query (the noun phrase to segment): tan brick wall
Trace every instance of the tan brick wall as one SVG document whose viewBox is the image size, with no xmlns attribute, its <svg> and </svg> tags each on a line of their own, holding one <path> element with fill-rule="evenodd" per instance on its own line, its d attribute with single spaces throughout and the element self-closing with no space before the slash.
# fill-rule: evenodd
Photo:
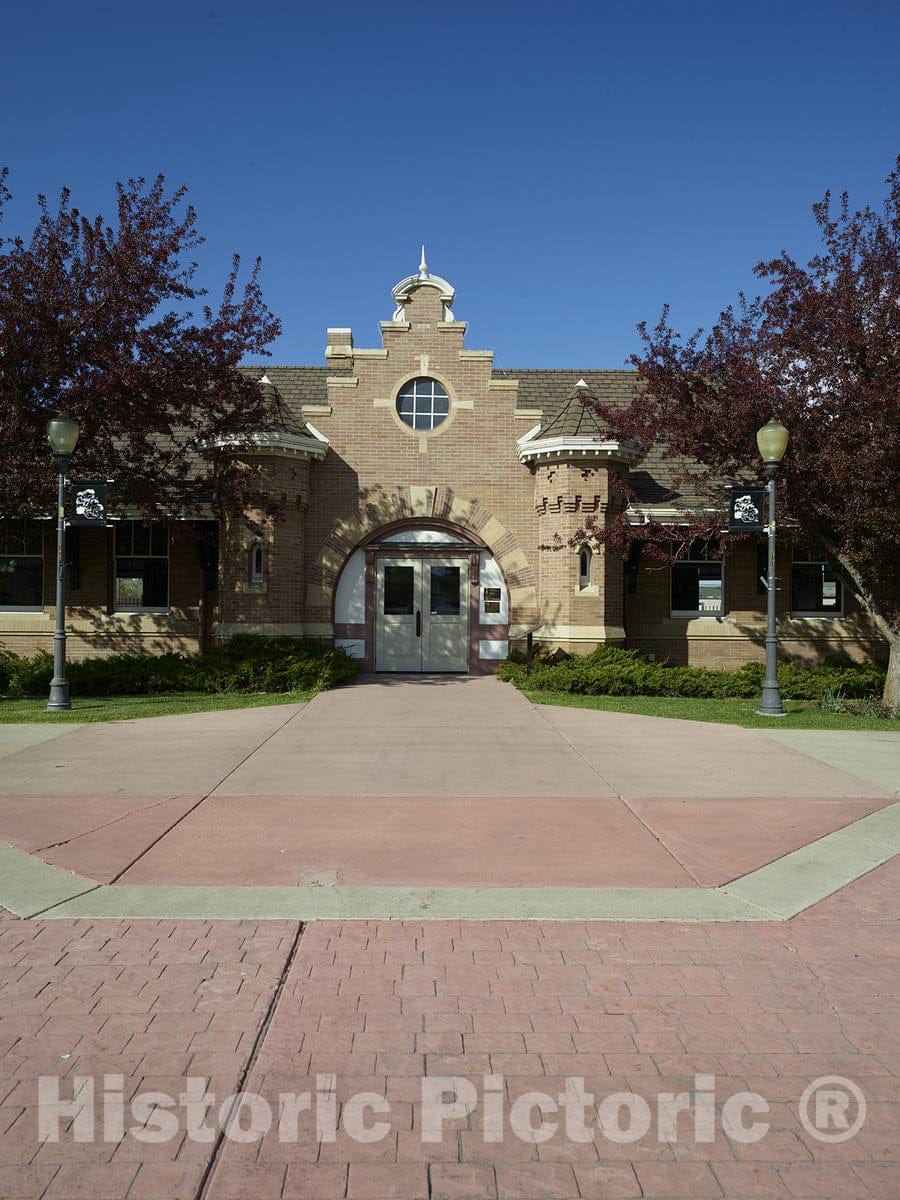
<svg viewBox="0 0 900 1200">
<path fill-rule="evenodd" d="M 623 566 L 621 558 L 602 547 L 591 547 L 590 581 L 585 588 L 581 586 L 580 549 L 566 544 L 584 525 L 586 518 L 602 524 L 611 519 L 617 510 L 610 498 L 608 466 L 579 461 L 540 463 L 535 472 L 535 506 L 539 519 L 539 546 L 548 548 L 540 550 L 539 562 L 542 627 L 537 636 L 546 647 L 559 647 L 577 653 L 587 653 L 600 642 L 623 643 L 623 611 L 622 606 Z"/>
<path fill-rule="evenodd" d="M 298 454 L 281 453 L 264 456 L 247 456 L 248 463 L 261 469 L 260 485 L 280 507 L 284 519 L 277 520 L 258 510 L 249 511 L 245 516 L 226 519 L 220 533 L 220 575 L 218 632 L 234 632 L 245 626 L 248 631 L 300 633 L 304 616 L 305 574 L 305 513 L 309 502 L 310 461 Z M 264 580 L 260 583 L 251 581 L 250 558 L 252 546 L 258 542 L 264 549 Z"/>
<path fill-rule="evenodd" d="M 757 564 L 755 545 L 745 542 L 730 555 L 725 564 L 725 614 L 720 618 L 679 619 L 670 617 L 670 567 L 643 557 L 638 571 L 638 588 L 635 594 L 626 593 L 627 645 L 675 664 L 735 668 L 748 661 L 764 661 L 764 643 L 766 628 L 766 594 L 756 590 Z M 857 661 L 884 655 L 883 644 L 851 593 L 845 588 L 844 618 L 792 618 L 790 609 L 791 551 L 788 545 L 780 545 L 775 568 L 779 578 L 777 600 L 779 655 L 813 663 L 832 656 Z"/>
<path fill-rule="evenodd" d="M 317 412 L 308 417 L 331 442 L 326 460 L 312 464 L 305 561 L 308 585 L 305 621 L 319 627 L 332 621 L 333 582 L 344 560 L 366 531 L 406 516 L 440 516 L 480 533 L 501 562 L 512 594 L 511 622 L 536 622 L 535 595 L 538 531 L 532 474 L 516 460 L 516 442 L 530 425 L 516 416 L 516 389 L 491 387 L 492 356 L 464 350 L 464 324 L 442 322 L 438 290 L 425 287 L 415 290 L 406 306 L 407 323 L 383 324 L 383 346 L 374 352 L 351 350 L 347 337 L 333 339 L 330 361 L 351 372 L 348 377 L 334 377 L 328 384 L 329 413 Z M 427 437 L 403 425 L 396 413 L 396 396 L 403 383 L 421 374 L 441 381 L 451 398 L 450 417 Z"/>
<path fill-rule="evenodd" d="M 71 661 L 115 652 L 158 653 L 169 651 L 196 653 L 200 642 L 200 599 L 203 593 L 203 575 L 192 531 L 184 527 L 170 539 L 170 612 L 161 614 L 118 614 L 111 611 L 112 588 L 113 530 L 85 528 L 79 531 L 79 587 L 71 588 L 66 570 L 67 656 Z M 0 648 L 27 656 L 38 651 L 52 652 L 52 639 L 55 620 L 55 572 L 56 528 L 49 520 L 44 527 L 44 605 L 41 612 L 0 613 Z"/>
</svg>

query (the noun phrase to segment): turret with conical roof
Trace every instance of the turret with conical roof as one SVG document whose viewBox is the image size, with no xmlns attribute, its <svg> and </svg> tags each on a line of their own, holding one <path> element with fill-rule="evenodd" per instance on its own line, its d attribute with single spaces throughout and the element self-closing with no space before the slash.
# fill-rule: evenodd
<svg viewBox="0 0 900 1200">
<path fill-rule="evenodd" d="M 539 632 L 542 641 L 575 652 L 586 652 L 602 642 L 624 645 L 624 583 L 621 557 L 581 539 L 586 519 L 602 525 L 616 518 L 622 508 L 621 493 L 611 485 L 614 476 L 621 476 L 640 459 L 643 450 L 635 444 L 614 439 L 591 403 L 595 399 L 584 379 L 580 379 L 548 423 L 535 426 L 518 442 L 518 459 L 533 468 L 535 479 L 534 501 L 540 528 L 540 607 L 543 624 Z"/>
</svg>

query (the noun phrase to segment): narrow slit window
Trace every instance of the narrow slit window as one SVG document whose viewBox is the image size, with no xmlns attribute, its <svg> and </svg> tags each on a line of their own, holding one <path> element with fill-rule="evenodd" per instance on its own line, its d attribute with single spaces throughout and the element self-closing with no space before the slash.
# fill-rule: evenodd
<svg viewBox="0 0 900 1200">
<path fill-rule="evenodd" d="M 263 546 L 259 542 L 255 542 L 251 549 L 250 560 L 250 581 L 253 583 L 260 583 L 264 582 L 265 576 L 265 558 Z"/>
<path fill-rule="evenodd" d="M 590 586 L 591 582 L 592 551 L 589 547 L 585 546 L 581 550 L 579 556 L 579 585 L 582 590 Z"/>
</svg>

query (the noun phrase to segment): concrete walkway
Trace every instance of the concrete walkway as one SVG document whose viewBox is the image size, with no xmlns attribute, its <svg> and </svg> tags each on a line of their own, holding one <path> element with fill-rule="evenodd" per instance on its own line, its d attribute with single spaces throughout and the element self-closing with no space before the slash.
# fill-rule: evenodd
<svg viewBox="0 0 900 1200">
<path fill-rule="evenodd" d="M 802 731 L 766 730 L 765 736 L 783 746 L 789 747 L 869 783 L 900 794 L 900 734 L 893 732 L 866 731 L 854 732 L 807 730 Z"/>
<path fill-rule="evenodd" d="M 493 678 L 374 676 L 300 706 L 252 709 L 89 725 L 21 749 L 0 760 L 0 840 L 95 882 L 136 889 L 257 887 L 347 890 L 392 889 L 406 896 L 418 889 L 657 889 L 662 892 L 724 886 L 890 805 L 895 793 L 866 777 L 873 756 L 846 756 L 848 771 L 799 750 L 758 732 L 733 727 L 534 705 Z M 881 747 L 884 781 L 900 742 Z"/>
<path fill-rule="evenodd" d="M 900 1195 L 896 1138 L 900 1072 L 897 906 L 900 812 L 892 787 L 893 744 L 833 761 L 836 743 L 789 745 L 750 730 L 535 707 L 493 680 L 388 680 L 322 695 L 305 708 L 246 710 L 61 730 L 53 739 L 22 737 L 0 762 L 0 843 L 0 894 L 0 902 L 31 920 L 0 911 L 0 1200 L 685 1200 L 889 1200 Z M 595 1104 L 644 1101 L 652 1122 L 635 1140 L 585 1111 L 586 1138 L 571 1136 L 554 1100 L 581 1081 Z M 38 1077 L 58 1081 L 60 1100 L 70 1101 L 77 1077 L 94 1085 L 95 1136 L 77 1138 L 67 1115 L 57 1142 L 39 1137 Z M 438 1141 L 423 1138 L 425 1089 L 439 1075 L 470 1082 L 476 1106 L 443 1124 Z M 832 1142 L 819 1136 L 809 1087 L 851 1081 L 853 1137 Z M 724 1117 L 725 1100 L 753 1092 L 766 1129 L 748 1142 Z M 701 1089 L 717 1099 L 712 1141 L 677 1106 Z M 246 1094 L 240 1125 L 254 1118 L 253 1137 L 223 1135 L 236 1091 Z M 198 1126 L 179 1099 L 190 1083 L 214 1100 Z M 522 1097 L 529 1126 L 558 1123 L 531 1140 L 511 1114 Z M 365 1101 L 367 1136 L 351 1132 L 349 1100 Z M 126 1111 L 121 1133 L 115 1127 L 117 1095 L 154 1107 Z M 328 1128 L 326 1077 L 335 1081 L 335 1135 Z M 488 1133 L 485 1114 L 500 1094 L 501 1128 Z M 306 1103 L 283 1125 L 279 1095 Z M 111 1088 L 113 1123 L 105 1128 L 99 1104 Z M 617 1109 L 628 1132 L 637 1110 Z M 161 1136 L 141 1136 L 162 1115 Z"/>
</svg>

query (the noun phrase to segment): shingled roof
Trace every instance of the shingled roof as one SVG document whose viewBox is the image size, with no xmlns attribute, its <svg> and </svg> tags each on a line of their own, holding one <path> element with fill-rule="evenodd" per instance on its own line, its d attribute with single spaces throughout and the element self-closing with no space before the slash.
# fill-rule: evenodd
<svg viewBox="0 0 900 1200">
<path fill-rule="evenodd" d="M 522 369 L 504 368 L 493 370 L 493 378 L 518 380 L 517 408 L 541 411 L 541 437 L 587 433 L 606 438 L 608 432 L 594 413 L 581 402 L 584 390 L 575 387 L 582 379 L 588 386 L 588 394 L 609 407 L 625 408 L 631 403 L 638 385 L 637 372 L 625 370 L 606 370 Z M 671 454 L 663 443 L 655 442 L 648 450 L 638 467 L 629 473 L 628 479 L 643 507 L 669 507 L 690 508 L 702 503 L 702 497 L 688 482 L 674 483 L 697 465 Z"/>
<path fill-rule="evenodd" d="M 593 396 L 605 404 L 626 407 L 632 400 L 637 381 L 637 372 L 623 370 L 525 369 L 495 368 L 492 374 L 494 379 L 518 380 L 517 407 L 527 409 L 541 409 L 546 419 L 551 420 L 570 396 L 579 381 L 584 380 Z"/>
<path fill-rule="evenodd" d="M 265 374 L 275 389 L 273 419 L 283 431 L 293 433 L 307 433 L 307 428 L 303 416 L 303 405 L 320 405 L 328 403 L 326 381 L 327 376 L 342 373 L 326 367 L 298 366 L 282 366 L 266 364 L 258 366 L 244 366 L 239 369 L 245 374 L 259 382 Z"/>
<path fill-rule="evenodd" d="M 607 435 L 595 414 L 576 397 L 576 385 L 582 380 L 587 384 L 590 395 L 606 405 L 623 408 L 631 404 L 638 381 L 637 372 L 627 370 L 494 368 L 493 379 L 518 380 L 517 405 L 518 410 L 538 410 L 541 414 L 542 436 Z M 265 373 L 276 388 L 278 408 L 275 418 L 286 432 L 306 432 L 302 406 L 328 404 L 326 377 L 351 373 L 347 368 L 263 364 L 240 368 L 258 381 Z M 670 454 L 664 444 L 654 443 L 629 479 L 642 505 L 689 507 L 699 501 L 688 485 L 674 486 L 674 480 L 683 475 L 688 464 Z"/>
<path fill-rule="evenodd" d="M 540 438 L 563 437 L 579 437 L 584 436 L 601 439 L 606 437 L 607 432 L 590 402 L 594 398 L 583 378 L 578 383 L 549 420 L 542 421 Z"/>
</svg>

